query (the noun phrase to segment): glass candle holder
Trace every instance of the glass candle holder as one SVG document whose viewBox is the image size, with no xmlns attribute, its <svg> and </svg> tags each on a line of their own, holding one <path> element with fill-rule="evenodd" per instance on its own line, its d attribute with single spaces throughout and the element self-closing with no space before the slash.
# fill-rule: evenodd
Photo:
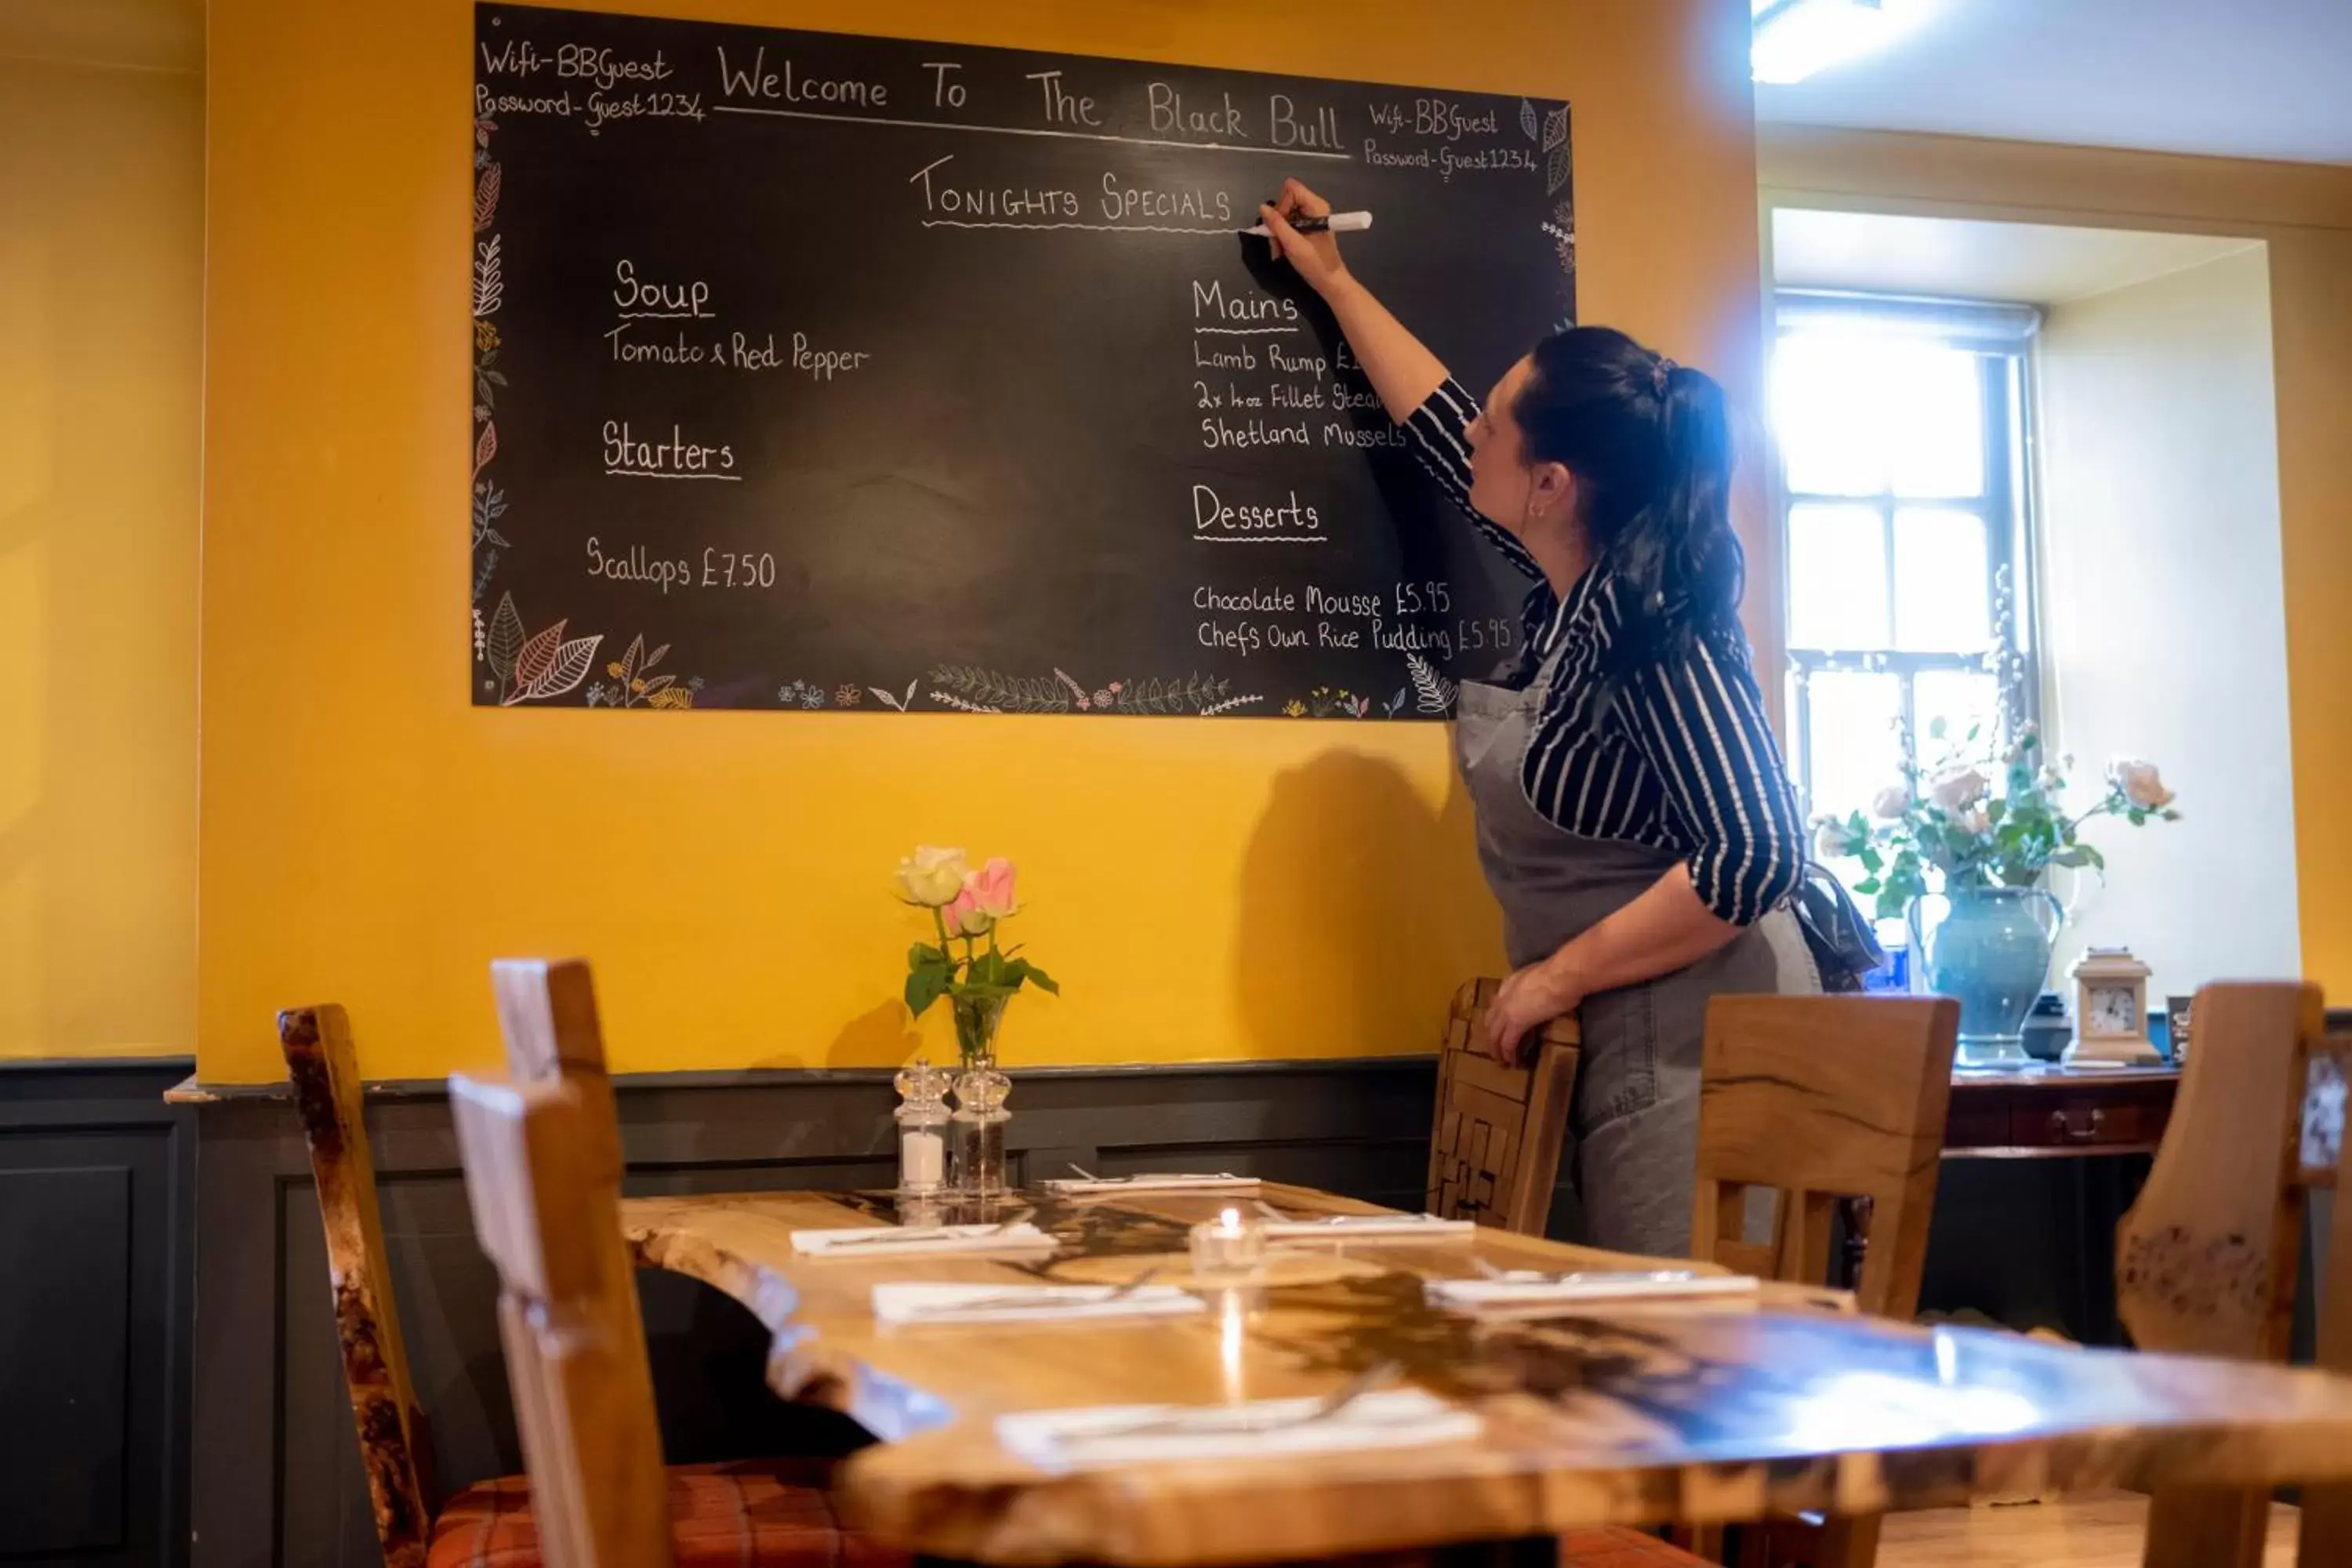
<svg viewBox="0 0 2352 1568">
<path fill-rule="evenodd" d="M 1262 1224 L 1244 1218 L 1237 1208 L 1224 1208 L 1216 1219 L 1192 1226 L 1189 1238 L 1191 1262 L 1193 1275 L 1202 1278 L 1230 1278 L 1252 1274 L 1263 1264 L 1266 1237 Z"/>
<path fill-rule="evenodd" d="M 903 1100 L 893 1112 L 898 1126 L 898 1192 L 911 1195 L 939 1194 L 946 1187 L 947 1134 L 950 1115 L 946 1101 L 950 1075 L 919 1058 L 897 1074 L 893 1083 Z"/>
</svg>

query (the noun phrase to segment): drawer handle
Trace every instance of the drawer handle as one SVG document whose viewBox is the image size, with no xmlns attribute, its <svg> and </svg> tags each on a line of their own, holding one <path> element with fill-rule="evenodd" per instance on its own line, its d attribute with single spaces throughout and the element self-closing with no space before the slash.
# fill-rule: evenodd
<svg viewBox="0 0 2352 1568">
<path fill-rule="evenodd" d="M 2097 1138 L 2102 1131 L 2104 1121 L 2104 1109 L 2095 1107 L 2090 1110 L 2086 1118 L 2077 1121 L 2063 1109 L 2051 1113 L 2051 1131 L 2059 1138 L 2072 1142 L 2087 1142 Z"/>
</svg>

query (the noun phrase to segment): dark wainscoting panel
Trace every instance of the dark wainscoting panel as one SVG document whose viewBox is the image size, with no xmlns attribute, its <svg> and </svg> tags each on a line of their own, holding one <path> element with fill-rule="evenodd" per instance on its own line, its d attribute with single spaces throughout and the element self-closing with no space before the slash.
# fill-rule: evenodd
<svg viewBox="0 0 2352 1568">
<path fill-rule="evenodd" d="M 190 1061 L 112 1061 L 0 1063 L 0 1563 L 10 1568 L 175 1564 L 186 1562 L 187 1322 L 193 1283 L 194 1134 L 186 1114 L 164 1104 L 163 1092 L 190 1071 Z"/>
<path fill-rule="evenodd" d="M 315 1195 L 290 1106 L 272 1093 L 233 1094 L 196 1108 L 202 1165 L 193 1490 L 198 1568 L 361 1568 L 378 1562 L 335 1344 Z M 1101 1173 L 1177 1168 L 1223 1170 L 1313 1184 L 1407 1208 L 1420 1205 L 1434 1081 L 1431 1058 L 1016 1072 L 1010 1152 L 1020 1181 L 1057 1173 L 1072 1162 Z M 520 1468 L 494 1316 L 495 1279 L 475 1247 L 446 1103 L 438 1085 L 396 1083 L 371 1092 L 367 1108 L 397 1300 L 443 1491 Z M 631 1194 L 882 1187 L 895 1180 L 894 1094 L 882 1072 L 639 1075 L 616 1080 Z M 764 1392 L 765 1331 L 731 1300 L 681 1276 L 639 1275 L 667 1456 L 678 1462 L 845 1443 L 853 1436 L 836 1417 L 785 1405 Z"/>
</svg>

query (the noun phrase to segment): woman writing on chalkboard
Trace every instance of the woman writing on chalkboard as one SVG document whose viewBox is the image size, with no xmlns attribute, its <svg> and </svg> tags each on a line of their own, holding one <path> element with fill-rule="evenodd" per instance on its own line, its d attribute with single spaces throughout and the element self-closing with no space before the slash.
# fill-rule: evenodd
<svg viewBox="0 0 2352 1568">
<path fill-rule="evenodd" d="M 1298 233 L 1286 219 L 1328 214 L 1328 205 L 1294 179 L 1262 214 L 1276 250 L 1326 300 L 1370 382 L 1446 491 L 1532 584 L 1524 605 L 1522 653 L 1494 684 L 1465 682 L 1457 709 L 1456 757 L 1475 807 L 1481 864 L 1503 910 L 1511 973 L 1489 1014 L 1489 1050 L 1507 1059 L 1530 1030 L 1563 1015 L 1580 1015 L 1582 1056 L 1571 1113 L 1580 1187 L 1592 1244 L 1655 1256 L 1688 1251 L 1703 1015 L 1712 994 L 1817 988 L 1801 933 L 1785 907 L 1804 872 L 1803 831 L 1736 616 L 1744 563 L 1727 515 L 1733 458 L 1723 395 L 1716 382 L 1606 328 L 1571 328 L 1538 343 L 1479 401 L 1349 272 L 1329 233 Z"/>
</svg>

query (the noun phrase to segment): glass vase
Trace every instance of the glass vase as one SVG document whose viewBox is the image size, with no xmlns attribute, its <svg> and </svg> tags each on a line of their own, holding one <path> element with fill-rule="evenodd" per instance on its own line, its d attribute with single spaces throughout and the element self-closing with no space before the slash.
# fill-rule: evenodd
<svg viewBox="0 0 2352 1568">
<path fill-rule="evenodd" d="M 1956 1065 L 1969 1067 L 2021 1066 L 2032 1059 L 2023 1047 L 2022 1025 L 2046 984 L 2055 935 L 2063 920 L 2063 909 L 2053 896 L 2034 888 L 1960 889 L 1938 895 L 1949 904 L 1948 911 L 1922 942 L 1920 899 L 1909 911 L 1915 946 L 1926 953 L 1924 976 L 1928 991 L 1955 998 L 1961 1005 Z"/>
<path fill-rule="evenodd" d="M 1002 995 L 989 996 L 956 995 L 950 998 L 962 1069 L 969 1070 L 978 1065 L 994 1066 L 994 1040 L 1009 998 Z"/>
</svg>

